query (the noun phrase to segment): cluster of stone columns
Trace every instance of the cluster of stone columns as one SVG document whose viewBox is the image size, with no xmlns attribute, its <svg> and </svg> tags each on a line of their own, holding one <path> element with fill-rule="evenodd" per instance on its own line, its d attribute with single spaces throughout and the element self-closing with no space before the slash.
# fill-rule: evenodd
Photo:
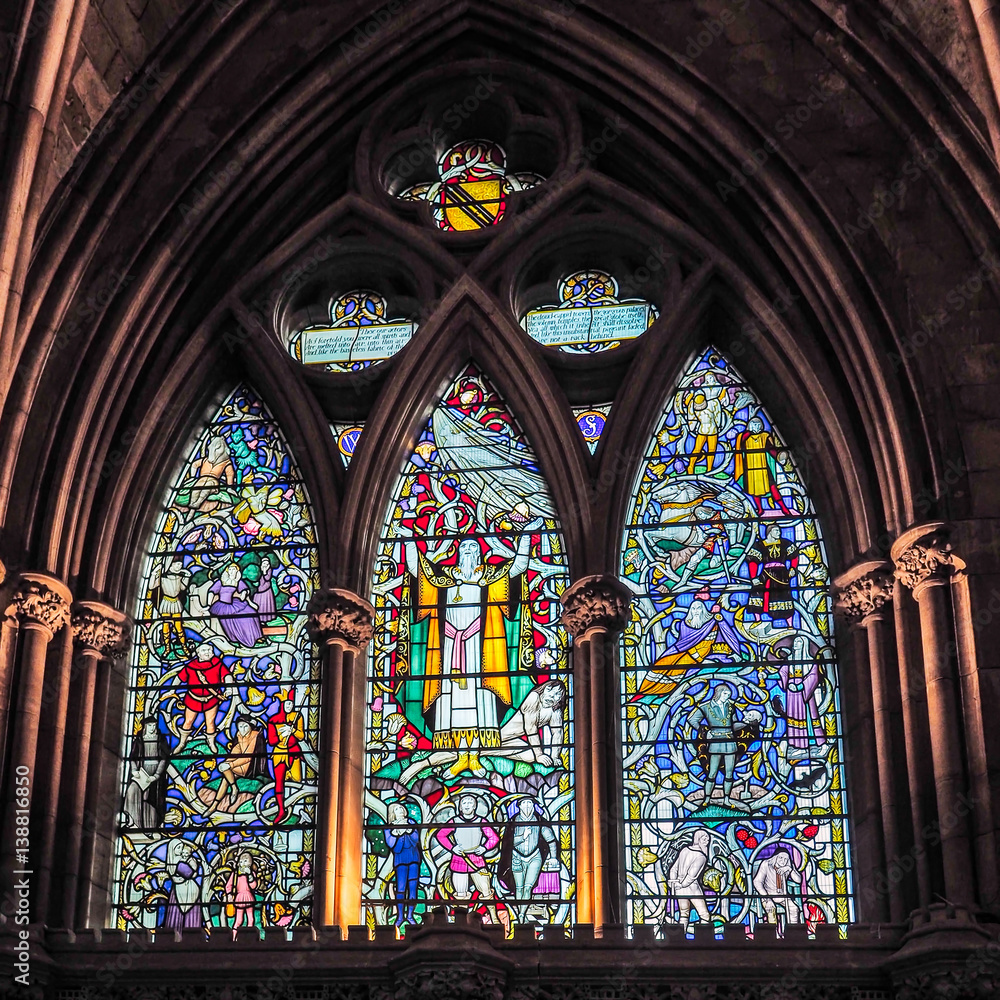
<svg viewBox="0 0 1000 1000">
<path fill-rule="evenodd" d="M 890 560 L 860 563 L 838 579 L 838 607 L 865 635 L 866 661 L 855 665 L 870 677 L 881 816 L 883 868 L 861 899 L 868 909 L 864 919 L 903 922 L 911 910 L 939 915 L 970 914 L 997 906 L 996 859 L 972 617 L 965 563 L 952 551 L 945 524 L 937 522 L 907 530 L 891 547 Z M 893 717 L 901 719 L 903 747 L 893 735 Z"/>
<path fill-rule="evenodd" d="M 4 808 L 0 841 L 0 883 L 3 887 L 0 910 L 7 919 L 27 906 L 30 919 L 66 927 L 85 923 L 87 912 L 82 890 L 93 882 L 93 851 L 86 848 L 84 832 L 90 803 L 93 816 L 98 786 L 95 774 L 105 729 L 107 705 L 109 659 L 124 653 L 126 615 L 98 602 L 74 602 L 65 583 L 46 574 L 23 573 L 16 582 L 3 620 L 0 646 L 0 729 L 9 751 L 3 765 Z"/>
</svg>

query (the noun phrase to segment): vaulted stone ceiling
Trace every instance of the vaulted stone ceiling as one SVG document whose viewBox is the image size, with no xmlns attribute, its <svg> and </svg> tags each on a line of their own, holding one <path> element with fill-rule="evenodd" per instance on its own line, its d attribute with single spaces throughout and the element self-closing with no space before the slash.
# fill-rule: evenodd
<svg viewBox="0 0 1000 1000">
<path fill-rule="evenodd" d="M 76 66 L 66 100 L 61 131 L 47 195 L 68 169 L 77 152 L 125 84 L 155 53 L 157 46 L 191 4 L 189 0 L 92 0 L 85 24 Z M 879 0 L 886 13 L 883 31 L 898 31 L 915 36 L 971 96 L 978 106 L 984 101 L 984 82 L 976 70 L 959 26 L 953 0 Z M 654 16 L 657 7 L 676 7 L 679 2 L 689 3 L 706 19 L 718 14 L 727 0 L 650 0 L 636 5 L 636 19 Z M 244 0 L 215 0 L 221 18 Z M 848 9 L 857 4 L 868 5 L 869 0 L 851 0 L 835 5 Z"/>
<path fill-rule="evenodd" d="M 69 167 L 77 152 L 128 80 L 152 58 L 161 41 L 189 8 L 192 0 L 92 0 L 86 19 L 81 42 L 63 113 L 63 123 L 46 194 L 50 193 Z M 883 32 L 897 31 L 917 38 L 981 108 L 985 102 L 985 86 L 960 28 L 954 0 L 878 0 L 885 12 Z M 656 8 L 676 8 L 679 3 L 688 3 L 706 20 L 720 13 L 727 0 L 648 0 L 635 6 L 636 19 L 656 16 Z M 0 13 L 0 35 L 14 26 L 18 4 L 10 3 Z M 245 0 L 214 0 L 221 19 Z M 832 5 L 848 11 L 856 5 L 869 6 L 869 0 L 850 0 Z M 43 4 L 35 19 L 45 16 Z"/>
</svg>

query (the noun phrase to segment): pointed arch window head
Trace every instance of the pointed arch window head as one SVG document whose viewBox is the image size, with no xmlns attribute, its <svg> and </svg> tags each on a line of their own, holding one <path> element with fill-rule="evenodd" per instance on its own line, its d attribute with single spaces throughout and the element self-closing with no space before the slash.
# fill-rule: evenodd
<svg viewBox="0 0 1000 1000">
<path fill-rule="evenodd" d="M 403 200 L 430 202 L 434 221 L 441 230 L 453 232 L 473 231 L 498 224 L 507 211 L 507 197 L 511 192 L 530 189 L 545 180 L 540 175 L 530 172 L 508 173 L 507 156 L 502 146 L 489 140 L 477 139 L 461 142 L 449 148 L 439 157 L 437 165 L 439 180 L 412 185 L 397 196 Z"/>
<path fill-rule="evenodd" d="M 566 552 L 550 495 L 533 453 L 513 415 L 483 375 L 470 366 L 451 385 L 433 411 L 404 466 L 393 495 L 374 573 L 375 636 L 370 654 L 363 903 L 368 925 L 414 923 L 433 906 L 449 902 L 468 906 L 510 933 L 516 923 L 572 923 L 574 880 L 572 692 L 566 633 L 559 623 L 559 596 L 567 584 Z"/>
<path fill-rule="evenodd" d="M 231 393 L 188 449 L 168 491 L 143 563 L 135 611 L 137 629 L 126 697 L 120 830 L 115 846 L 114 925 L 120 929 L 244 928 L 253 933 L 266 926 L 292 926 L 310 922 L 319 712 L 319 672 L 305 628 L 305 607 L 317 583 L 315 528 L 304 486 L 279 429 L 260 399 L 244 385 Z"/>
<path fill-rule="evenodd" d="M 409 342 L 416 330 L 418 324 L 405 318 L 388 318 L 388 303 L 380 293 L 367 289 L 353 289 L 331 302 L 331 323 L 309 326 L 295 332 L 288 340 L 289 354 L 304 365 L 322 367 L 329 371 L 347 372 L 358 371 L 393 356 Z"/>
<path fill-rule="evenodd" d="M 521 325 L 530 336 L 543 345 L 571 353 L 595 353 L 619 347 L 625 341 L 640 336 L 659 316 L 658 310 L 653 304 L 641 299 L 619 299 L 619 282 L 609 273 L 599 270 L 583 270 L 572 273 L 561 280 L 558 289 L 559 302 L 531 310 L 521 319 Z"/>
<path fill-rule="evenodd" d="M 719 353 L 709 348 L 683 374 L 658 427 L 635 486 L 622 541 L 621 574 L 635 592 L 634 617 L 623 637 L 622 708 L 628 914 L 631 923 L 743 923 L 751 929 L 759 922 L 845 925 L 852 919 L 851 870 L 840 707 L 827 563 L 816 514 L 788 451 L 751 388 Z"/>
</svg>

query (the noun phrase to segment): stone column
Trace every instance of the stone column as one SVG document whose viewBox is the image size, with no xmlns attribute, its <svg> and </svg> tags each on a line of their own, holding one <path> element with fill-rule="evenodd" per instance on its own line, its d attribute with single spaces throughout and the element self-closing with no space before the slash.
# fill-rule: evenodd
<svg viewBox="0 0 1000 1000">
<path fill-rule="evenodd" d="M 868 666 L 870 675 L 882 829 L 882 837 L 890 920 L 894 923 L 903 923 L 907 912 L 900 883 L 889 878 L 888 867 L 899 857 L 900 847 L 898 805 L 894 777 L 894 753 L 898 748 L 893 747 L 887 663 L 891 624 L 887 619 L 885 605 L 892 600 L 895 583 L 890 563 L 862 563 L 836 581 L 841 589 L 837 606 L 866 633 Z"/>
<path fill-rule="evenodd" d="M 120 808 L 120 802 L 102 803 L 102 792 L 105 786 L 105 737 L 107 733 L 109 708 L 112 691 L 113 661 L 103 658 L 97 662 L 84 804 L 81 855 L 77 882 L 74 926 L 78 928 L 95 927 L 101 907 L 100 895 L 103 891 L 97 869 L 98 843 L 103 831 L 113 834 L 114 819 Z M 115 722 L 118 727 L 122 724 L 120 716 Z M 111 794 L 121 794 L 117 788 Z"/>
<path fill-rule="evenodd" d="M 26 854 L 20 853 L 25 845 L 19 839 L 17 819 L 26 817 L 32 805 L 37 777 L 35 768 L 47 650 L 54 635 L 69 619 L 71 594 L 62 582 L 45 574 L 25 573 L 21 577 L 12 601 L 22 635 L 20 654 L 20 676 L 16 698 L 16 707 L 11 721 L 12 735 L 7 766 L 9 791 L 3 820 L 2 880 L 6 888 L 17 878 L 12 873 L 17 870 L 32 871 L 41 862 L 40 844 L 30 843 Z M 15 776 L 27 779 L 27 783 L 15 781 Z"/>
<path fill-rule="evenodd" d="M 573 674 L 576 782 L 578 923 L 593 923 L 597 929 L 607 923 L 622 923 L 620 882 L 623 853 L 620 826 L 622 792 L 620 764 L 620 687 L 615 655 L 616 638 L 630 621 L 632 593 L 614 577 L 597 575 L 581 578 L 562 594 L 562 622 L 574 640 Z"/>
<path fill-rule="evenodd" d="M 59 794 L 63 763 L 70 685 L 73 663 L 73 645 L 71 631 L 64 628 L 52 642 L 46 681 L 42 689 L 41 716 L 44 721 L 40 733 L 41 748 L 36 765 L 37 780 L 35 790 L 38 843 L 40 847 L 34 866 L 35 878 L 34 895 L 37 907 L 36 919 L 48 925 L 54 904 L 51 895 Z"/>
<path fill-rule="evenodd" d="M 976 899 L 970 839 L 966 819 L 969 799 L 962 750 L 962 720 L 957 699 L 959 687 L 955 661 L 955 644 L 948 587 L 956 564 L 941 523 L 912 528 L 894 543 L 891 554 L 896 567 L 895 575 L 902 584 L 912 591 L 919 608 L 920 628 L 937 811 L 942 856 L 945 894 L 950 903 L 970 907 Z"/>
<path fill-rule="evenodd" d="M 980 905 L 995 912 L 1000 902 L 997 865 L 998 852 L 993 820 L 992 793 L 980 687 L 979 665 L 968 575 L 964 566 L 959 567 L 956 557 L 956 570 L 952 577 L 951 593 L 955 621 L 962 714 L 973 806 L 973 852 L 976 866 L 978 895 Z M 979 615 L 992 614 L 991 609 L 981 609 Z"/>
<path fill-rule="evenodd" d="M 17 629 L 16 607 L 12 604 L 6 608 L 0 621 L 0 746 L 6 746 L 8 718 L 14 671 Z M 0 585 L 6 578 L 6 566 L 0 561 Z"/>
<path fill-rule="evenodd" d="M 322 718 L 315 883 L 314 924 L 320 928 L 337 924 L 346 928 L 360 919 L 365 723 L 366 681 L 363 652 L 373 634 L 374 607 L 351 591 L 336 588 L 315 593 L 308 606 L 309 618 L 307 627 L 323 658 Z"/>
<path fill-rule="evenodd" d="M 94 734 L 93 723 L 98 667 L 100 659 L 124 656 L 126 645 L 126 615 L 104 604 L 93 602 L 78 602 L 72 606 L 71 625 L 76 656 L 74 673 L 77 690 L 69 731 L 65 759 L 62 806 L 65 825 L 63 831 L 65 850 L 62 863 L 63 881 L 61 904 L 61 926 L 70 928 L 74 926 L 86 806 L 88 770 L 92 739 L 103 740 L 103 732 Z"/>
</svg>

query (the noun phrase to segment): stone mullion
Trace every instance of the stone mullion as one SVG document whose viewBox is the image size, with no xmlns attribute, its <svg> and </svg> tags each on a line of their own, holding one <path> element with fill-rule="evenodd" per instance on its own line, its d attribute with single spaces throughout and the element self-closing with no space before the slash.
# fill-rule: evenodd
<svg viewBox="0 0 1000 1000">
<path fill-rule="evenodd" d="M 899 672 L 905 759 L 913 843 L 907 855 L 913 857 L 917 888 L 917 904 L 924 908 L 931 902 L 932 886 L 930 859 L 922 833 L 928 820 L 928 810 L 925 806 L 926 789 L 934 782 L 931 767 L 926 711 L 923 699 L 923 674 L 913 637 L 912 606 L 902 600 L 896 600 L 893 606 L 896 653 Z"/>
<path fill-rule="evenodd" d="M 939 523 L 910 530 L 894 544 L 892 552 L 897 578 L 911 590 L 918 606 L 938 825 L 944 876 L 944 894 L 950 902 L 968 907 L 976 898 L 971 845 L 962 805 L 966 800 L 967 786 L 961 733 L 962 723 L 958 700 L 958 680 L 955 668 L 953 629 L 949 597 L 950 577 L 954 569 L 954 561 Z"/>
<path fill-rule="evenodd" d="M 331 927 L 335 922 L 335 884 L 340 786 L 342 690 L 344 645 L 332 639 L 322 649 L 323 682 L 321 691 L 322 711 L 320 750 L 319 787 L 316 854 L 314 924 L 319 927 Z"/>
<path fill-rule="evenodd" d="M 91 743 L 94 736 L 103 737 L 103 729 L 94 728 L 95 694 L 99 661 L 103 658 L 124 655 L 125 614 L 105 605 L 94 602 L 79 602 L 73 606 L 71 623 L 76 654 L 73 673 L 76 679 L 64 757 L 60 812 L 65 842 L 62 870 L 63 883 L 60 904 L 62 926 L 73 927 L 76 916 L 77 892 L 80 880 Z"/>
<path fill-rule="evenodd" d="M 576 581 L 562 596 L 563 610 L 561 621 L 573 637 L 575 645 L 575 675 L 586 675 L 585 688 L 589 688 L 589 697 L 577 695 L 577 727 L 580 716 L 586 713 L 585 730 L 590 742 L 579 747 L 584 756 L 576 760 L 576 771 L 589 776 L 588 801 L 577 800 L 577 828 L 588 826 L 584 844 L 589 837 L 590 857 L 580 857 L 580 839 L 578 834 L 577 877 L 586 879 L 592 871 L 591 921 L 583 921 L 578 913 L 579 922 L 592 922 L 597 929 L 620 919 L 621 907 L 618 860 L 620 837 L 611 828 L 621 809 L 609 806 L 616 794 L 621 795 L 620 775 L 612 775 L 609 730 L 612 720 L 617 718 L 619 695 L 616 691 L 613 702 L 609 693 L 614 674 L 607 666 L 614 663 L 613 643 L 629 621 L 631 594 L 615 577 L 591 576 Z"/>
<path fill-rule="evenodd" d="M 317 900 L 313 919 L 319 926 L 338 925 L 345 929 L 360 920 L 365 729 L 365 649 L 373 633 L 374 609 L 367 601 L 347 590 L 331 589 L 318 592 L 309 602 L 308 632 L 324 652 L 323 754 L 321 758 L 319 817 L 319 840 L 317 844 Z"/>
<path fill-rule="evenodd" d="M 98 888 L 95 879 L 95 867 L 97 852 L 97 840 L 100 834 L 101 811 L 100 807 L 104 776 L 105 739 L 111 691 L 112 667 L 110 661 L 101 658 L 96 664 L 91 729 L 86 768 L 86 781 L 81 829 L 81 847 L 75 898 L 75 927 L 82 928 L 91 926 L 94 917 L 95 903 L 94 895 Z"/>
<path fill-rule="evenodd" d="M 73 641 L 71 631 L 64 629 L 51 645 L 57 647 L 49 658 L 49 670 L 55 673 L 54 686 L 43 690 L 53 692 L 52 698 L 43 697 L 45 713 L 51 715 L 47 731 L 48 735 L 45 753 L 47 763 L 38 792 L 38 812 L 40 832 L 40 850 L 36 868 L 36 895 L 39 919 L 48 924 L 52 907 L 53 870 L 56 842 L 59 794 L 62 777 L 67 717 L 73 661 Z"/>
<path fill-rule="evenodd" d="M 841 590 L 837 607 L 854 619 L 864 641 L 860 652 L 867 661 L 870 684 L 873 726 L 876 754 L 882 835 L 881 848 L 884 879 L 888 895 L 888 918 L 895 923 L 903 923 L 907 911 L 900 880 L 890 877 L 890 867 L 900 855 L 900 842 L 898 806 L 890 702 L 890 686 L 888 676 L 889 637 L 885 604 L 892 600 L 894 584 L 889 563 L 866 563 L 852 569 L 837 581 Z M 886 915 L 884 908 L 880 907 L 880 920 Z"/>
<path fill-rule="evenodd" d="M 574 788 L 576 827 L 576 922 L 583 924 L 595 924 L 594 907 L 594 873 L 595 865 L 592 816 L 594 811 L 594 794 L 592 752 L 592 675 L 588 641 L 574 643 L 573 654 L 574 755 Z"/>
<path fill-rule="evenodd" d="M 336 899 L 337 921 L 344 931 L 361 920 L 361 896 L 363 841 L 363 799 L 365 768 L 364 756 L 366 711 L 366 681 L 364 665 L 366 661 L 360 650 L 347 648 L 344 652 L 342 728 L 340 774 L 341 790 L 338 827 Z"/>
<path fill-rule="evenodd" d="M 997 864 L 998 853 L 992 813 L 992 795 L 979 681 L 978 659 L 976 649 L 968 578 L 964 566 L 952 578 L 951 594 L 954 610 L 961 700 L 972 803 L 973 829 L 973 849 L 980 904 L 995 910 L 1000 903 Z"/>
</svg>

